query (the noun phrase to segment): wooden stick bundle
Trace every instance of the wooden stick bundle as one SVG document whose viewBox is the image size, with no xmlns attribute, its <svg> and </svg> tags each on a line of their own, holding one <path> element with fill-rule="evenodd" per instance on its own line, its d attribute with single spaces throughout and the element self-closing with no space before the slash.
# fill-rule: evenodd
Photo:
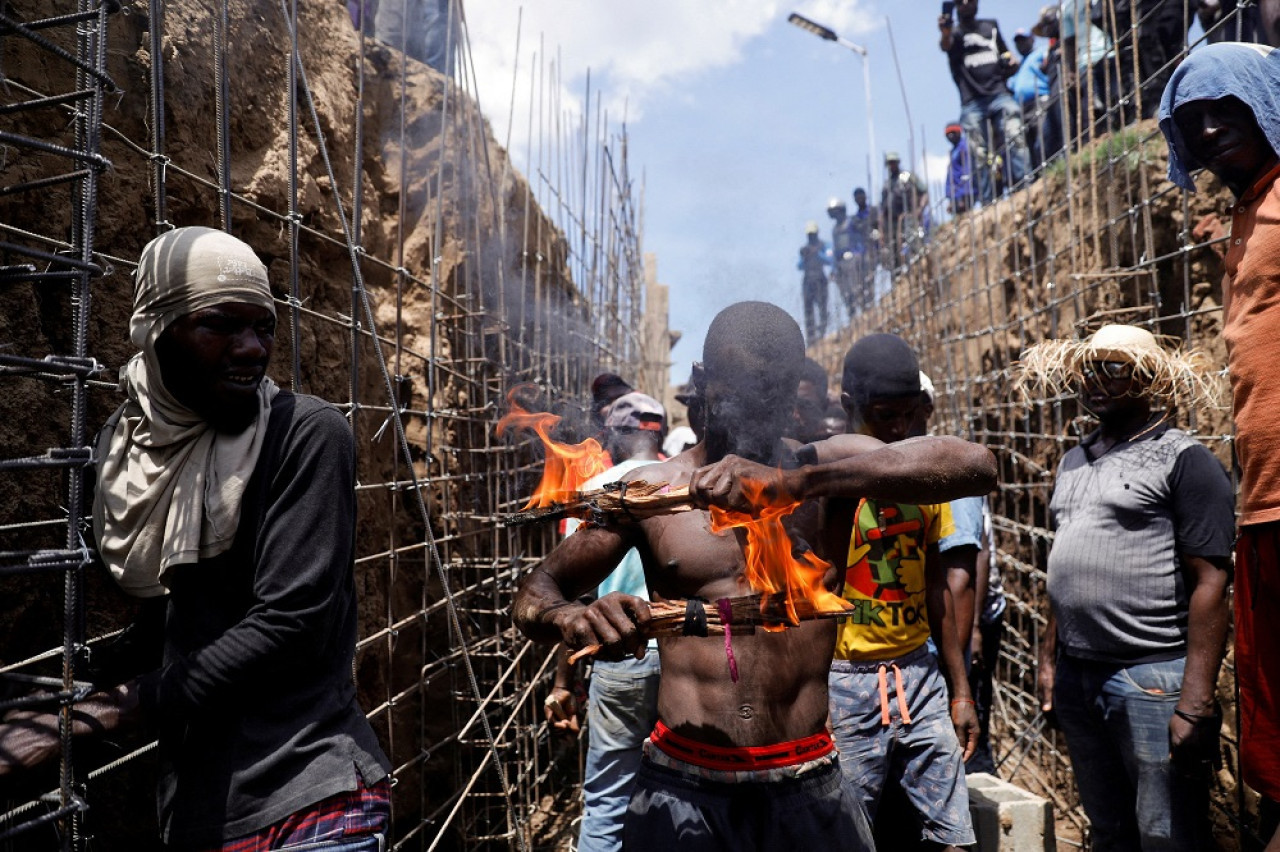
<svg viewBox="0 0 1280 852">
<path fill-rule="evenodd" d="M 771 596 L 763 608 L 761 595 L 754 594 L 728 598 L 713 602 L 690 599 L 665 600 L 650 603 L 651 619 L 642 633 L 646 638 L 723 635 L 726 631 L 726 622 L 722 614 L 727 611 L 729 630 L 738 629 L 744 633 L 753 632 L 756 626 L 784 628 L 794 626 L 787 616 L 785 598 L 779 595 Z M 808 600 L 796 600 L 793 607 L 799 621 L 836 618 L 848 615 L 848 610 L 818 610 Z M 570 656 L 570 663 L 599 652 L 601 645 L 587 645 Z"/>
<path fill-rule="evenodd" d="M 567 499 L 550 505 L 511 514 L 502 521 L 505 526 L 514 526 L 567 517 L 584 517 L 639 520 L 659 515 L 688 511 L 694 508 L 687 486 L 669 487 L 667 483 L 648 483 L 641 479 L 625 483 L 611 483 L 601 489 L 574 493 Z"/>
</svg>

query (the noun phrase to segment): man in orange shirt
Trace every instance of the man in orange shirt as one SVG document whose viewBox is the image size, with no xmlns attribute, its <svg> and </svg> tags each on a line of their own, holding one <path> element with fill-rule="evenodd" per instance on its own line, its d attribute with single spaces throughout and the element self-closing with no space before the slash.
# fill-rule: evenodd
<svg viewBox="0 0 1280 852">
<path fill-rule="evenodd" d="M 1195 191 L 1188 171 L 1202 166 L 1220 178 L 1235 195 L 1223 286 L 1224 336 L 1228 345 L 1236 433 L 1235 450 L 1242 470 L 1240 532 L 1236 552 L 1235 605 L 1236 633 L 1235 661 L 1240 692 L 1242 774 L 1245 781 L 1262 795 L 1262 836 L 1270 839 L 1265 852 L 1280 852 L 1280 657 L 1274 651 L 1280 644 L 1280 405 L 1280 383 L 1273 368 L 1280 353 L 1280 51 L 1260 45 L 1221 43 L 1194 51 L 1175 71 L 1162 97 L 1158 121 L 1169 143 L 1169 178 L 1181 187 Z"/>
</svg>

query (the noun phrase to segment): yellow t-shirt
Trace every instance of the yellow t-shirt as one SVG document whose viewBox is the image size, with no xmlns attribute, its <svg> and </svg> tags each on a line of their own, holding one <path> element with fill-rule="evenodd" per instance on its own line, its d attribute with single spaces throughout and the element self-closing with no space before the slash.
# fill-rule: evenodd
<svg viewBox="0 0 1280 852">
<path fill-rule="evenodd" d="M 955 532 L 949 504 L 909 505 L 862 499 L 857 508 L 846 563 L 842 595 L 855 606 L 850 616 L 840 620 L 835 656 L 839 660 L 882 660 L 901 656 L 923 645 L 930 633 L 925 592 L 925 562 L 928 546 Z"/>
</svg>

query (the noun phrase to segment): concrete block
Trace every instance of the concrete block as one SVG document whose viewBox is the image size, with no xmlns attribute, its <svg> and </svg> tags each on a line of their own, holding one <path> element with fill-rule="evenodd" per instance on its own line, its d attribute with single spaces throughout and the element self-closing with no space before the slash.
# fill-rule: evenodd
<svg viewBox="0 0 1280 852">
<path fill-rule="evenodd" d="M 967 776 L 970 810 L 977 839 L 976 852 L 1056 852 L 1053 806 L 1051 802 L 991 774 L 978 773 Z"/>
</svg>

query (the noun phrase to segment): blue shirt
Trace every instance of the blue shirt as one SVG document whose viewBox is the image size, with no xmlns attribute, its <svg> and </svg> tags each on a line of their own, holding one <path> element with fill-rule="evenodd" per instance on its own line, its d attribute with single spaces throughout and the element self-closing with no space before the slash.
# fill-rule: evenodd
<svg viewBox="0 0 1280 852">
<path fill-rule="evenodd" d="M 1017 71 L 1010 80 L 1008 85 L 1018 103 L 1023 104 L 1031 102 L 1038 96 L 1048 96 L 1050 90 L 1048 76 L 1040 69 L 1047 54 L 1047 47 L 1037 47 L 1023 59 Z"/>
<path fill-rule="evenodd" d="M 976 199 L 976 195 L 972 177 L 972 161 L 966 136 L 961 136 L 957 144 L 952 147 L 947 174 L 946 196 L 954 202 L 964 200 L 971 206 Z"/>
<path fill-rule="evenodd" d="M 797 269 L 804 271 L 806 275 L 823 276 L 825 267 L 832 265 L 832 255 L 825 241 L 818 240 L 814 242 L 807 242 L 799 249 L 799 259 L 797 263 Z"/>
</svg>

